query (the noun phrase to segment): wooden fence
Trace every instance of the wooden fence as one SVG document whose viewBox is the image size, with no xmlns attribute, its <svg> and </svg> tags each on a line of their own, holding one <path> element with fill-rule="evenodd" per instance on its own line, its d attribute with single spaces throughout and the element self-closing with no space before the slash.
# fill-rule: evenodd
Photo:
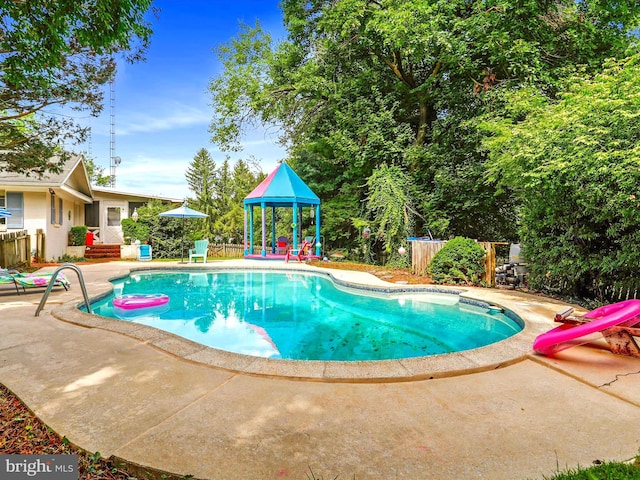
<svg viewBox="0 0 640 480">
<path fill-rule="evenodd" d="M 429 276 L 429 271 L 428 267 L 435 254 L 447 243 L 443 241 L 411 241 L 412 273 L 421 276 Z"/>
<path fill-rule="evenodd" d="M 429 264 L 435 254 L 447 243 L 444 241 L 411 241 L 412 269 L 412 273 L 418 275 L 429 276 Z M 496 245 L 507 245 L 503 242 L 478 242 L 484 249 L 486 253 L 485 262 L 485 272 L 483 279 L 488 285 L 495 286 L 496 254 Z"/>
<path fill-rule="evenodd" d="M 31 253 L 30 237 L 25 229 L 21 231 L 0 234 L 0 267 L 11 269 L 30 266 Z"/>
<path fill-rule="evenodd" d="M 37 262 L 44 262 L 46 258 L 45 243 L 46 237 L 43 229 L 37 229 L 35 239 L 36 237 L 35 254 L 35 258 Z"/>
<path fill-rule="evenodd" d="M 240 244 L 210 244 L 208 250 L 208 257 L 219 258 L 244 258 L 244 245 Z M 254 246 L 254 254 L 259 254 L 261 251 L 261 246 Z"/>
<path fill-rule="evenodd" d="M 412 269 L 412 273 L 424 276 L 429 276 L 428 267 L 433 257 L 446 243 L 445 241 L 411 241 Z M 485 264 L 485 274 L 483 279 L 489 285 L 495 285 L 496 252 L 495 245 L 507 245 L 502 242 L 478 242 L 486 251 Z M 244 246 L 241 244 L 210 244 L 208 254 L 209 258 L 244 258 Z M 260 254 L 262 248 L 259 244 L 254 247 L 254 254 Z"/>
</svg>

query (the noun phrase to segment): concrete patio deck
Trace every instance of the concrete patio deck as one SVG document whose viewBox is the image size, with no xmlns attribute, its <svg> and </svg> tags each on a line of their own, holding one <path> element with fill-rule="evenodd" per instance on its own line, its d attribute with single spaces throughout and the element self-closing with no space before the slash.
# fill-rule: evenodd
<svg viewBox="0 0 640 480">
<path fill-rule="evenodd" d="M 85 450 L 178 474 L 213 479 L 306 479 L 309 469 L 326 479 L 439 479 L 446 478 L 539 479 L 563 468 L 589 465 L 594 460 L 629 460 L 640 450 L 640 360 L 613 355 L 600 345 L 572 348 L 550 359 L 530 353 L 533 337 L 553 326 L 552 315 L 562 307 L 561 303 L 513 291 L 469 289 L 465 295 L 509 308 L 526 321 L 526 328 L 503 348 L 498 345 L 447 357 L 384 366 L 380 376 L 371 364 L 353 381 L 346 381 L 346 373 L 299 363 L 302 379 L 289 376 L 295 367 L 286 366 L 282 372 L 271 362 L 239 362 L 217 352 L 157 331 L 119 329 L 110 321 L 88 325 L 86 316 L 68 310 L 83 297 L 74 274 L 70 272 L 71 291 L 55 291 L 39 317 L 33 316 L 43 290 L 18 295 L 8 289 L 0 291 L 0 382 L 13 391 L 51 428 Z M 144 265 L 133 261 L 81 266 L 90 296 L 105 292 L 108 279 Z M 370 274 L 336 271 L 335 276 L 359 283 L 383 283 Z"/>
</svg>

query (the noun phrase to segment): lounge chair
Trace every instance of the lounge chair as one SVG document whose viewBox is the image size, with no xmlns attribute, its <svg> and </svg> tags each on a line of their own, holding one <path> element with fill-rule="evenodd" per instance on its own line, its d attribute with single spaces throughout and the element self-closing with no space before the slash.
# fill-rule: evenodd
<svg viewBox="0 0 640 480">
<path fill-rule="evenodd" d="M 14 275 L 19 274 L 19 272 L 12 270 L 0 269 L 0 285 L 9 285 L 9 284 L 14 286 L 18 294 L 20 293 L 17 282 L 15 282 Z"/>
<path fill-rule="evenodd" d="M 21 287 L 25 292 L 27 288 L 42 287 L 46 287 L 51 283 L 52 273 L 20 273 L 14 270 L 8 270 L 0 269 L 0 284 L 12 284 L 15 286 L 17 294 L 21 293 L 19 287 Z M 62 286 L 65 290 L 69 290 L 70 283 L 66 276 L 60 272 L 56 277 L 54 284 L 54 286 Z"/>
<path fill-rule="evenodd" d="M 195 241 L 195 248 L 189 250 L 189 263 L 195 262 L 195 260 L 199 257 L 203 259 L 203 263 L 207 263 L 207 259 L 208 251 L 209 240 L 205 239 L 206 240 L 199 240 Z"/>
<path fill-rule="evenodd" d="M 152 249 L 151 245 L 144 244 L 140 244 L 138 248 L 138 253 L 137 260 L 140 261 L 151 261 L 152 259 Z"/>
</svg>

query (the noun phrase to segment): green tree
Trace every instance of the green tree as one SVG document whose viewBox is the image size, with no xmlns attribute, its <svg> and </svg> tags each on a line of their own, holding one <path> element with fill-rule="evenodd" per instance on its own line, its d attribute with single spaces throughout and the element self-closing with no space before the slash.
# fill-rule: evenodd
<svg viewBox="0 0 640 480">
<path fill-rule="evenodd" d="M 212 241 L 215 234 L 214 224 L 220 211 L 217 201 L 219 193 L 216 188 L 217 180 L 216 164 L 210 154 L 206 149 L 203 148 L 198 151 L 193 160 L 189 165 L 185 174 L 189 189 L 195 194 L 195 198 L 189 201 L 191 207 L 209 216 L 205 218 L 193 221 L 190 229 L 193 239 L 209 239 Z"/>
<path fill-rule="evenodd" d="M 95 163 L 94 159 L 85 157 L 84 162 L 90 182 L 92 185 L 104 187 L 104 186 L 108 186 L 111 184 L 111 180 L 110 176 L 104 174 L 105 169 Z"/>
<path fill-rule="evenodd" d="M 373 233 L 375 238 L 379 239 L 385 254 L 389 256 L 391 263 L 402 266 L 407 266 L 406 257 L 401 255 L 397 252 L 399 247 L 406 247 L 408 237 L 413 235 L 416 213 L 413 197 L 415 190 L 411 177 L 395 165 L 390 167 L 383 163 L 369 178 L 367 183 L 368 193 L 366 204 L 366 210 L 372 221 L 372 225 L 375 229 Z"/>
<path fill-rule="evenodd" d="M 221 214 L 216 221 L 215 228 L 217 235 L 221 236 L 225 241 L 232 239 L 238 244 L 243 237 L 244 227 L 244 213 L 243 200 L 265 177 L 255 160 L 245 161 L 241 159 L 237 160 L 231 172 L 227 157 L 218 176 L 218 198 L 220 202 Z"/>
<path fill-rule="evenodd" d="M 135 230 L 135 235 L 139 235 L 148 234 L 148 238 L 137 238 L 143 242 L 152 245 L 154 258 L 177 258 L 181 256 L 183 252 L 183 247 L 186 251 L 187 246 L 182 244 L 183 233 L 183 229 L 186 224 L 187 228 L 189 223 L 177 218 L 160 217 L 159 214 L 173 208 L 172 206 L 162 203 L 159 199 L 154 199 L 138 209 L 139 218 Z"/>
<path fill-rule="evenodd" d="M 210 85 L 215 110 L 211 130 L 214 139 L 224 148 L 237 148 L 248 122 L 279 126 L 283 143 L 290 146 L 293 167 L 321 198 L 331 226 L 330 236 L 338 242 L 357 238 L 349 220 L 357 212 L 367 193 L 364 186 L 381 163 L 402 167 L 420 187 L 418 208 L 425 220 L 418 221 L 418 231 L 437 230 L 447 237 L 459 233 L 485 240 L 509 239 L 516 236 L 516 206 L 507 190 L 496 196 L 496 184 L 485 181 L 485 153 L 479 148 L 483 135 L 475 120 L 477 116 L 503 108 L 503 96 L 531 85 L 552 99 L 572 71 L 596 72 L 605 57 L 621 57 L 632 40 L 640 9 L 638 2 L 626 1 L 616 4 L 562 0 L 543 2 L 440 0 L 283 0 L 282 6 L 289 39 L 275 46 L 259 26 L 242 26 L 240 34 L 218 50 L 226 68 Z"/>
<path fill-rule="evenodd" d="M 495 135 L 485 143 L 491 154 L 491 175 L 501 183 L 514 189 L 521 203 L 521 234 L 524 245 L 523 254 L 531 266 L 530 281 L 533 286 L 569 295 L 605 301 L 637 297 L 640 290 L 640 221 L 639 209 L 640 189 L 640 53 L 622 61 L 609 63 L 604 71 L 591 79 L 574 78 L 556 102 L 550 102 L 538 92 L 532 89 L 514 92 L 507 108 L 508 116 L 490 119 L 484 126 Z"/>
<path fill-rule="evenodd" d="M 230 238 L 234 236 L 231 229 L 227 228 L 229 213 L 233 208 L 232 200 L 233 184 L 233 178 L 228 155 L 218 170 L 216 176 L 215 188 L 216 196 L 215 200 L 216 210 L 220 213 L 215 219 L 213 229 L 217 237 L 222 237 L 226 243 Z"/>
<path fill-rule="evenodd" d="M 261 172 L 258 162 L 253 158 L 248 161 L 238 159 L 232 168 L 228 155 L 218 167 L 206 149 L 201 149 L 190 164 L 186 173 L 186 177 L 190 190 L 195 193 L 195 198 L 188 199 L 190 206 L 210 216 L 189 222 L 187 237 L 191 240 L 206 238 L 213 242 L 226 242 L 231 239 L 239 243 L 243 236 L 244 224 L 244 214 L 243 201 L 246 196 L 266 176 Z"/>
<path fill-rule="evenodd" d="M 128 1 L 94 0 L 79 2 L 75 0 L 42 0 L 38 1 L 5 1 L 0 3 L 0 112 L 0 170 L 41 175 L 48 171 L 58 172 L 69 155 L 62 147 L 67 143 L 82 141 L 87 131 L 68 118 L 43 114 L 45 108 L 69 104 L 78 110 L 88 110 L 90 114 L 97 115 L 102 109 L 102 86 L 114 76 L 114 55 L 121 54 L 129 61 L 139 61 L 149 43 L 152 30 L 144 15 L 151 5 L 151 0 L 132 0 Z"/>
</svg>

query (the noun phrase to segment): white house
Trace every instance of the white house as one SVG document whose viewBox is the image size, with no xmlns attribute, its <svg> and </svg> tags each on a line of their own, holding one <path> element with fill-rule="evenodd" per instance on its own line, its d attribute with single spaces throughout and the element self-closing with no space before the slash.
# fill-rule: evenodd
<svg viewBox="0 0 640 480">
<path fill-rule="evenodd" d="M 152 199 L 158 199 L 166 203 L 181 204 L 183 200 L 172 198 L 117 191 L 107 187 L 94 187 L 92 188 L 93 196 L 93 203 L 85 207 L 85 223 L 91 231 L 95 232 L 101 243 L 110 244 L 124 244 L 124 238 L 121 223 L 122 219 L 131 218 L 135 210 L 146 204 Z"/>
<path fill-rule="evenodd" d="M 82 156 L 75 155 L 68 160 L 59 174 L 47 174 L 41 178 L 22 174 L 4 172 L 0 173 L 0 207 L 6 208 L 12 213 L 11 217 L 0 219 L 0 232 L 27 230 L 31 238 L 32 249 L 38 249 L 37 256 L 44 260 L 55 260 L 65 254 L 71 227 L 86 225 L 98 234 L 99 242 L 114 244 L 124 244 L 120 220 L 130 217 L 133 211 L 154 198 L 173 204 L 179 204 L 182 200 L 133 193 L 117 192 L 107 188 L 91 187 Z"/>
</svg>

